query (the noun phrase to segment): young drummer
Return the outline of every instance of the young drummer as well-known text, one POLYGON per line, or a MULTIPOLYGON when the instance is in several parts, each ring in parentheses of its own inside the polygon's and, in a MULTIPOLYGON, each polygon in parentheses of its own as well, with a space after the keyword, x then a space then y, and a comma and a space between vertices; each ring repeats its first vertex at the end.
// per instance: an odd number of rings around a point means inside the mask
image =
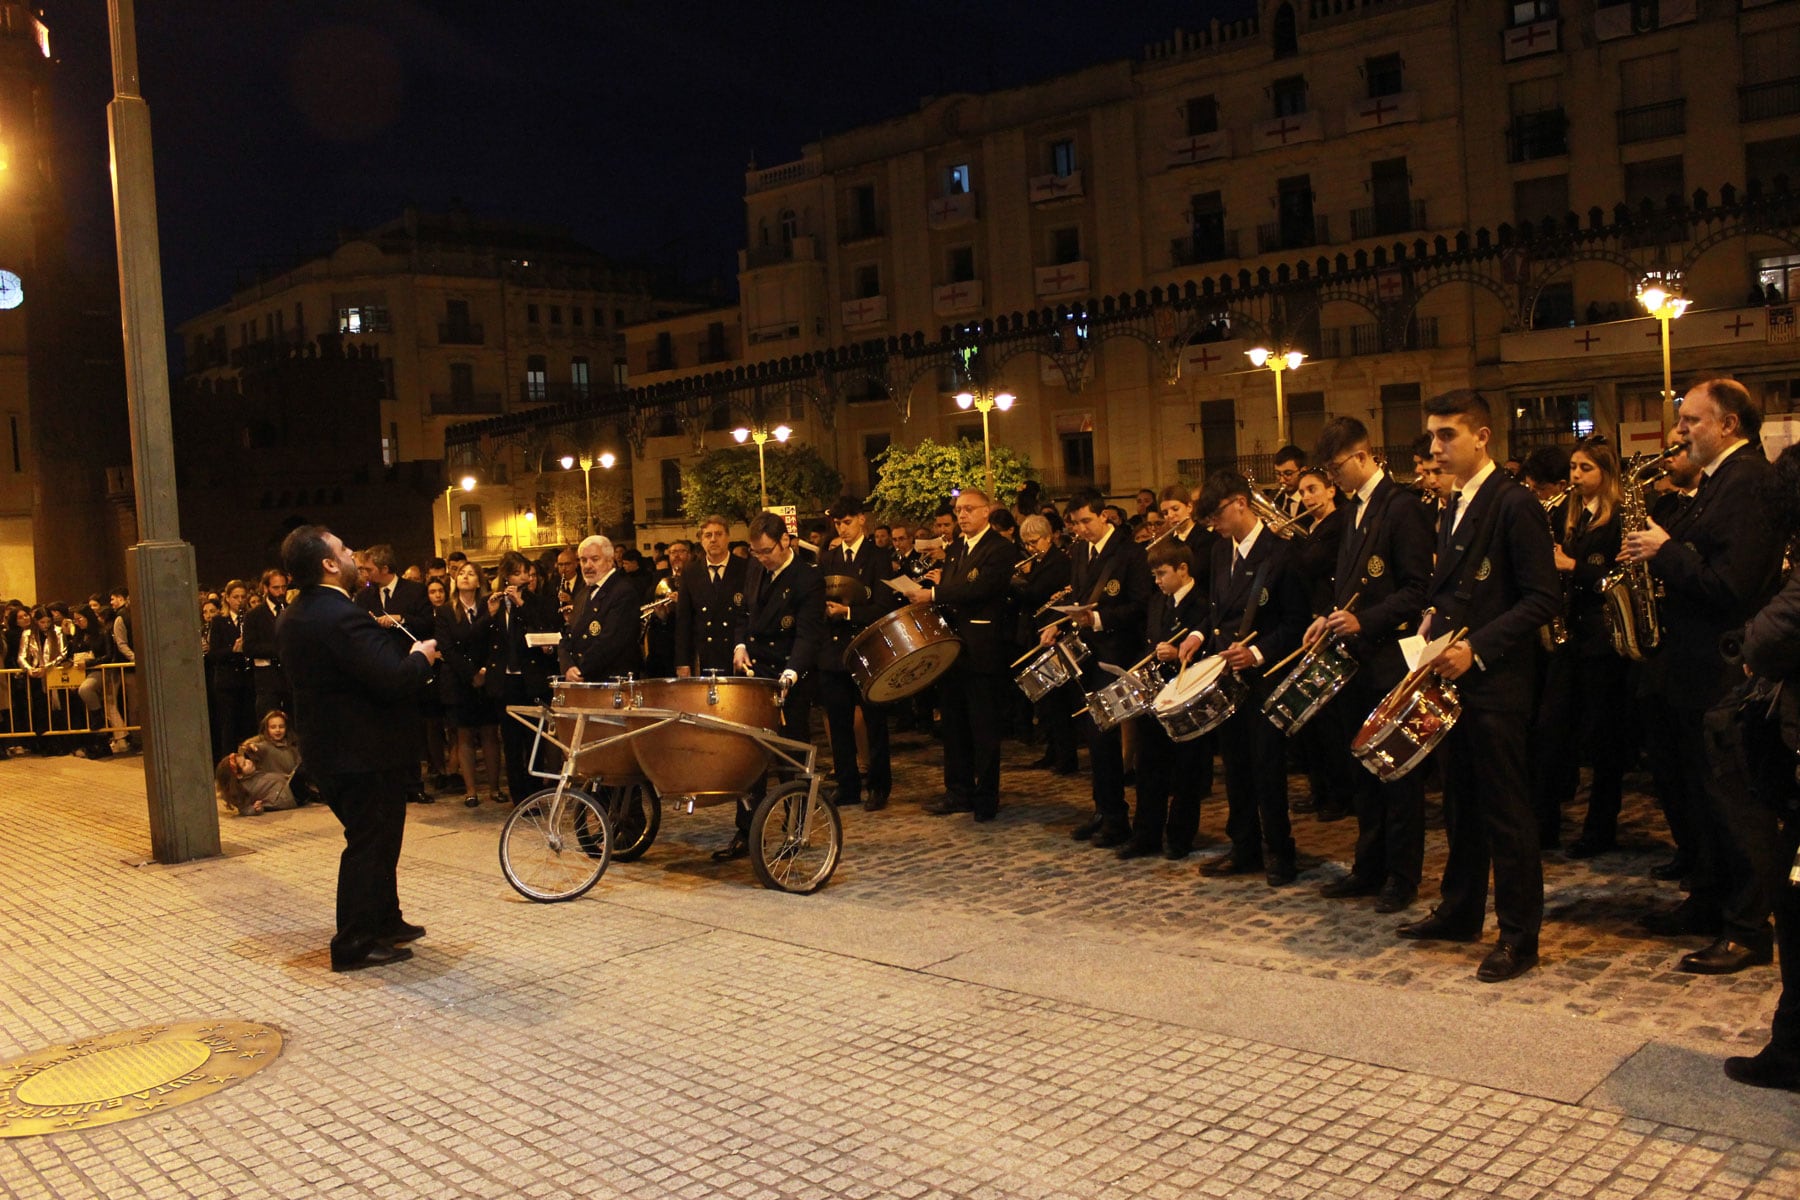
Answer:
MULTIPOLYGON (((1132 824, 1132 840, 1116 852, 1121 859, 1144 857, 1161 851, 1167 859, 1179 860, 1191 853, 1198 827, 1200 805, 1213 783, 1213 735, 1178 743, 1173 741, 1152 714, 1139 718, 1133 728, 1137 744, 1137 805, 1132 824)), ((1150 548, 1148 559, 1159 594, 1147 606, 1146 641, 1165 680, 1173 677, 1178 658, 1177 634, 1209 628, 1209 598, 1193 577, 1192 552, 1171 537, 1150 548)))

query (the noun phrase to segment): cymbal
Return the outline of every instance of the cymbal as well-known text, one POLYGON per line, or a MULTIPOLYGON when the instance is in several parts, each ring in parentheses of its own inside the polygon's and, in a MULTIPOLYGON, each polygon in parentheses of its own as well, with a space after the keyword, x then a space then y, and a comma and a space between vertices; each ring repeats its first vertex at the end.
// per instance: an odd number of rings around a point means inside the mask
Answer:
POLYGON ((827 600, 846 605, 865 603, 869 598, 869 590, 860 580, 853 576, 843 575, 828 575, 824 581, 827 600))

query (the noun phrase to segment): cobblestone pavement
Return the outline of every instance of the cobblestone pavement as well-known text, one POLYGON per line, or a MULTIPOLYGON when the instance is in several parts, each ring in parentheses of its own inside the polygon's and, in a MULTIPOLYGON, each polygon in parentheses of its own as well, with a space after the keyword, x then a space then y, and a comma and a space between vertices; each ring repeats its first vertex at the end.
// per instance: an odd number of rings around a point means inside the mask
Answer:
MULTIPOLYGON (((1123 985, 1160 986, 1153 963, 1187 961, 1324 998, 1317 1012, 1346 1028, 1371 1019, 1368 1000, 1425 998, 1471 1028, 1498 1016, 1567 1044, 1624 1041, 1645 1050, 1594 1077, 1622 1082, 1652 1051, 1707 1042, 1697 1079, 1731 1101, 1715 1054, 1755 1043, 1773 1000, 1773 972, 1704 981, 1671 972, 1677 948, 1629 934, 1629 915, 1665 888, 1647 884, 1653 849, 1552 869, 1544 969, 1512 986, 1485 988, 1471 981, 1479 950, 1395 945, 1367 901, 1324 902, 1302 885, 1272 893, 1260 881, 1199 881, 1191 866, 1157 859, 1120 863, 1065 831, 1085 807, 1085 781, 1052 779, 1012 747, 1002 818, 990 826, 925 817, 936 747, 904 738, 895 803, 882 813, 847 811, 845 860, 830 888, 814 898, 756 890, 743 863, 715 867, 705 855, 729 835, 729 810, 665 814, 662 838, 642 863, 617 864, 589 897, 569 905, 533 905, 504 884, 493 859, 500 809, 412 809, 400 888, 410 917, 429 925, 413 962, 337 977, 325 968, 338 828, 320 808, 225 821, 223 858, 178 867, 140 865, 148 850, 138 760, 0 762, 0 846, 13 867, 0 894, 0 1059, 131 1024, 215 1016, 265 1021, 284 1030, 281 1061, 207 1101, 103 1128, 0 1141, 0 1196, 53 1197, 1791 1197, 1800 1194, 1800 1102, 1755 1092, 1759 1122, 1734 1124, 1709 1110, 1709 1094, 1651 1119, 1577 1084, 1573 1101, 1468 1079, 1468 1072, 1384 1066, 1377 1056, 1323 1053, 1302 1024, 1276 1037, 1231 1036, 1133 1011, 1123 985), (1074 1002, 1034 983, 1030 972, 986 982, 950 977, 962 948, 1007 950, 1080 964, 1083 946, 1100 943, 1146 966, 1122 980, 1118 1002, 1074 1002)), ((1303 850, 1341 862, 1350 824, 1301 820, 1303 850)), ((1216 838, 1223 802, 1209 803, 1203 827, 1216 838)), ((1641 801, 1628 808, 1628 830, 1648 828, 1641 801)))

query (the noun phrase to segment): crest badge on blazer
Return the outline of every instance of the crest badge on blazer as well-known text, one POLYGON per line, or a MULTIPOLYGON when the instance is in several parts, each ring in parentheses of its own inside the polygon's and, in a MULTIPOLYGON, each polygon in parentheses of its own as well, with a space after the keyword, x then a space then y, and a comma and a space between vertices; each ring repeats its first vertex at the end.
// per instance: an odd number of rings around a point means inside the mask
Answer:
POLYGON ((1383 559, 1378 555, 1371 555, 1367 561, 1366 568, 1367 575, 1371 578, 1380 578, 1385 574, 1386 565, 1383 559))
POLYGON ((780 623, 780 628, 785 631, 794 627, 795 620, 792 614, 782 616, 780 623))
POLYGON ((1115 578, 1107 582, 1104 587, 1104 593, 1109 597, 1117 597, 1121 591, 1121 582, 1115 578))
POLYGON ((1484 557, 1481 562, 1475 576, 1475 580, 1479 582, 1487 580, 1491 576, 1492 570, 1491 558, 1484 557))
POLYGON ((601 631, 601 624, 597 619, 589 622, 588 631, 589 636, 593 636, 598 635, 601 631))

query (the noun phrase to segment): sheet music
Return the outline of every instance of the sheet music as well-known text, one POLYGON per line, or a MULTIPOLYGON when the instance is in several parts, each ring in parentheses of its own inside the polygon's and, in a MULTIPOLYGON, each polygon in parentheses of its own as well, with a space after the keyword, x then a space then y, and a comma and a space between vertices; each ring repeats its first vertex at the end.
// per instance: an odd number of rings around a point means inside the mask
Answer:
POLYGON ((884 581, 886 585, 909 600, 914 601, 918 600, 927 590, 909 577, 902 575, 884 581))

